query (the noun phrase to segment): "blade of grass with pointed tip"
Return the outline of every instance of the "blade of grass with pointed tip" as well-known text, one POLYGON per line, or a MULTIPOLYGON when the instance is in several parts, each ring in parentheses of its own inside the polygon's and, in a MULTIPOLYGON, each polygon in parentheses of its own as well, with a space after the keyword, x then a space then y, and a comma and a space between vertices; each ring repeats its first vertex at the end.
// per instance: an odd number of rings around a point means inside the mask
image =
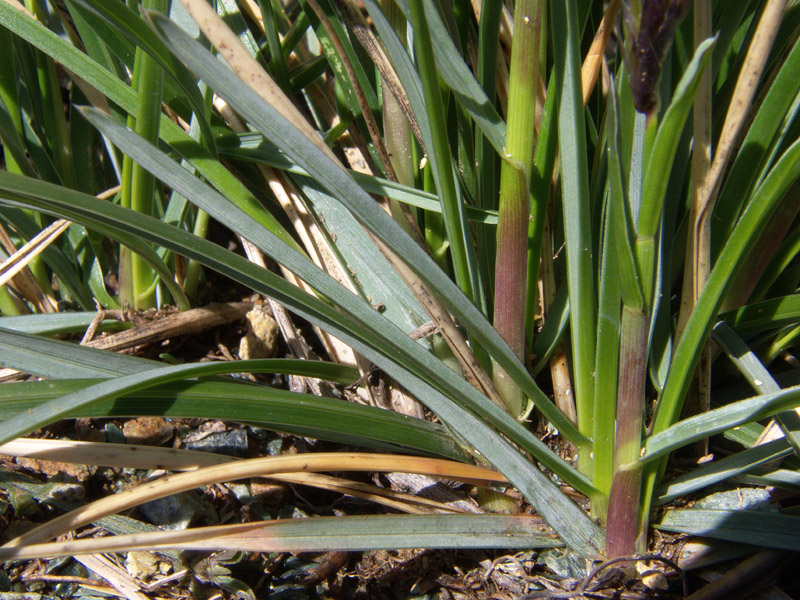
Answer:
MULTIPOLYGON (((151 415, 155 416, 218 419, 235 421, 318 439, 397 451, 401 450, 436 455, 461 461, 469 457, 443 426, 384 410, 335 399, 295 393, 268 387, 230 381, 177 381, 138 391, 128 395, 99 401, 90 406, 79 408, 67 414, 67 418, 96 418, 151 415)), ((82 390, 99 381, 82 379, 6 384, 0 406, 0 419, 6 419, 57 397, 82 390)), ((315 369, 310 365, 306 372, 312 377, 315 369)))
POLYGON ((179 532, 117 536, 75 542, 38 544, 20 548, 0 548, 0 559, 7 560, 144 549, 158 549, 162 547, 201 550, 217 550, 230 549, 263 552, 344 551, 409 548, 545 548, 562 546, 561 542, 544 533, 535 532, 536 520, 529 517, 490 515, 368 515, 358 516, 293 519, 191 529, 179 532))
POLYGON ((800 406, 800 386, 789 388, 739 401, 681 421, 664 430, 654 434, 648 438, 645 447, 646 453, 638 460, 642 463, 648 463, 694 441, 701 440, 734 427, 761 419, 800 406))
POLYGON ((666 512, 659 522, 652 524, 655 528, 663 530, 707 537, 791 551, 800 551, 800 517, 796 516, 749 510, 716 510, 680 509, 666 512))
POLYGON ((562 199, 570 310, 570 331, 573 351, 572 362, 579 431, 588 435, 593 429, 593 400, 596 339, 596 313, 595 273, 592 252, 594 246, 590 223, 588 162, 581 78, 581 59, 578 46, 579 34, 578 12, 575 0, 568 0, 551 4, 556 85, 559 89, 560 102, 558 124, 562 186, 562 199))
POLYGON ((746 473, 771 462, 779 460, 791 454, 792 449, 786 440, 782 439, 748 449, 701 467, 691 472, 673 479, 659 491, 655 501, 656 505, 662 505, 697 491, 746 473))

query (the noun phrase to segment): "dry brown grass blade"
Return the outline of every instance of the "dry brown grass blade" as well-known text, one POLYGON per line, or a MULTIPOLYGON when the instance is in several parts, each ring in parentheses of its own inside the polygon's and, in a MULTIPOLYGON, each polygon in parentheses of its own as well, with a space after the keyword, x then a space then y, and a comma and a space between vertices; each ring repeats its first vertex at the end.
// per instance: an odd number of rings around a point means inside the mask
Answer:
POLYGON ((609 37, 614 25, 621 4, 620 0, 611 0, 608 6, 583 63, 581 73, 583 96, 583 104, 587 104, 595 85, 602 66, 603 58, 609 37))
POLYGON ((465 513, 462 510, 437 501, 368 484, 316 473, 297 473, 295 474, 283 474, 269 477, 273 480, 302 485, 328 490, 374 502, 400 511, 412 514, 428 514, 432 512, 445 513, 465 513))
POLYGON ((24 268, 37 256, 60 236, 72 223, 62 219, 51 224, 10 256, 0 266, 0 285, 4 285, 12 278, 24 268))
POLYGON ((76 560, 84 565, 92 572, 106 580, 120 595, 130 600, 149 600, 148 596, 140 592, 142 586, 138 580, 134 578, 125 570, 121 568, 102 555, 89 555, 87 556, 76 557, 76 560))
POLYGON ((367 471, 412 472, 454 479, 478 485, 507 481, 501 474, 481 467, 446 460, 385 454, 353 453, 318 453, 288 456, 268 457, 237 461, 203 468, 195 471, 173 475, 144 483, 136 487, 99 500, 54 519, 8 542, 4 547, 15 547, 28 545, 47 540, 111 514, 125 510, 147 501, 206 485, 246 478, 298 472, 343 471, 367 471))
MULTIPOLYGON (((239 460, 228 456, 211 453, 140 445, 25 438, 21 438, 0 446, 0 455, 31 458, 41 461, 81 464, 119 468, 132 468, 171 471, 192 471, 205 467, 229 463, 239 460)), ((421 513, 440 512, 457 513, 462 511, 441 502, 372 485, 316 473, 286 473, 272 475, 270 479, 329 490, 375 502, 407 513, 421 513)))
MULTIPOLYGON (((330 247, 327 239, 314 219, 308 213, 304 204, 287 180, 277 172, 263 164, 258 164, 258 168, 273 194, 291 221, 307 253, 314 263, 346 287, 355 293, 355 289, 346 270, 330 247)), ((359 359, 351 348, 316 326, 315 331, 332 361, 351 366, 359 365, 359 359)), ((214 101, 214 105, 233 130, 238 133, 245 133, 248 129, 225 101, 217 97, 214 101)), ((261 251, 248 241, 242 241, 249 260, 266 268, 261 251)), ((281 270, 287 281, 309 293, 314 293, 310 286, 281 265, 281 270)), ((299 339, 293 332, 288 330, 284 331, 286 323, 285 319, 279 319, 282 331, 288 339, 299 339)), ((293 349, 304 358, 308 358, 306 350, 297 346, 293 349)))
MULTIPOLYGON (((13 286, 20 295, 36 307, 37 310, 42 313, 53 313, 57 312, 56 303, 53 297, 45 293, 37 280, 31 271, 27 266, 23 265, 13 277, 13 286)), ((17 255, 18 251, 6 229, 0 223, 0 243, 7 253, 11 256, 17 255)))
POLYGON ((227 463, 237 459, 213 453, 141 445, 45 439, 19 438, 0 446, 0 455, 31 458, 38 460, 123 468, 158 469, 174 471, 188 471, 200 468, 227 463))

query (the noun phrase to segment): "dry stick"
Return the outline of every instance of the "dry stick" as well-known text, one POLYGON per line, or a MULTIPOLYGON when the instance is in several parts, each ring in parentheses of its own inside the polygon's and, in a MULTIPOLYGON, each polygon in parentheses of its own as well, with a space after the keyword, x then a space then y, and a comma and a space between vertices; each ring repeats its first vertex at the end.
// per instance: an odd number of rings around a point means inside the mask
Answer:
POLYGON ((195 333, 242 319, 253 306, 249 303, 228 303, 226 304, 215 304, 182 312, 174 313, 132 329, 120 332, 90 341, 84 345, 89 347, 112 351, 117 351, 167 339, 174 336, 195 333))
MULTIPOLYGON (((711 86, 710 73, 707 69, 700 84, 694 106, 694 141, 692 158, 693 178, 693 202, 690 216, 691 230, 687 244, 685 272, 689 274, 684 283, 676 339, 680 339, 690 316, 703 290, 711 270, 711 219, 724 172, 747 118, 765 64, 782 19, 787 0, 770 0, 764 10, 750 45, 731 100, 717 148, 710 166, 711 142, 710 120, 711 102, 711 86)), ((686 414, 705 412, 710 409, 710 387, 711 347, 706 344, 696 371, 697 383, 690 395, 694 402, 687 403, 686 414)), ((711 35, 711 8, 709 0, 702 0, 695 3, 695 35, 696 45, 711 35)), ((704 455, 707 450, 707 439, 699 444, 698 451, 704 455)))
MULTIPOLYGON (((710 228, 704 228, 701 222, 704 204, 706 200, 704 187, 711 171, 712 136, 711 132, 712 110, 711 94, 712 90, 711 69, 706 68, 702 74, 695 97, 693 107, 692 184, 692 202, 689 218, 697 235, 688 235, 684 272, 691 275, 685 279, 682 293, 681 308, 676 336, 676 343, 682 334, 686 323, 699 297, 708 275, 710 255, 710 228)), ((706 412, 710 409, 711 362, 711 345, 705 344, 684 408, 684 415, 689 416, 706 412)), ((712 20, 711 0, 697 0, 694 5, 693 21, 695 48, 711 35, 712 20)), ((694 443, 695 454, 699 457, 708 454, 708 438, 694 443)))
POLYGON ((143 586, 141 582, 132 576, 125 570, 116 565, 103 555, 98 554, 75 557, 75 559, 86 567, 92 572, 102 577, 120 594, 129 600, 149 600, 149 598, 140 591, 143 586))
POLYGON ((762 549, 727 572, 718 579, 689 596, 687 600, 726 600, 743 597, 745 592, 752 592, 755 584, 763 585, 767 573, 773 572, 788 559, 789 555, 786 551, 772 549, 762 549))
MULTIPOLYGON (((5 544, 2 549, 17 548, 51 539, 65 532, 85 525, 105 516, 131 508, 143 502, 206 485, 260 476, 267 476, 305 471, 311 472, 328 471, 366 471, 415 472, 451 478, 475 484, 485 484, 489 482, 506 482, 505 476, 481 467, 440 459, 432 459, 389 454, 343 453, 332 452, 247 459, 203 468, 196 471, 178 474, 143 483, 133 488, 99 500, 51 520, 5 544)), ((2 552, 0 560, 9 553, 2 552)))

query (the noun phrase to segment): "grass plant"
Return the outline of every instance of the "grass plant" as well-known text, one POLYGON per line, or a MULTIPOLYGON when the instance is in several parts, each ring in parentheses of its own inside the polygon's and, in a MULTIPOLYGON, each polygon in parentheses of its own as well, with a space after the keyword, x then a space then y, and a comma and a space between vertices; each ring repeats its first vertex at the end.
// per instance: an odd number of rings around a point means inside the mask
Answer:
MULTIPOLYGON (((437 456, 449 476, 475 483, 513 485, 569 549, 588 558, 617 558, 647 551, 650 526, 797 551, 800 537, 790 512, 773 515, 755 542, 748 532, 765 518, 749 511, 716 511, 720 528, 703 527, 688 508, 655 513, 656 506, 724 482, 797 480, 796 460, 774 468, 769 461, 800 449, 797 382, 798 238, 800 3, 786 0, 696 1, 563 1, 303 0, 299 2, 179 0, 27 2, 0 0, 0 38, 8 53, 0 68, 0 220, 9 256, 58 218, 72 224, 1 282, 0 362, 42 379, 0 387, 0 444, 8 444, 62 418, 155 414, 228 419, 408 455, 395 463, 430 474, 437 456), (174 366, 93 350, 46 336, 87 327, 93 307, 201 306, 221 276, 265 296, 318 329, 332 361, 234 361, 174 366), (436 416, 436 423, 313 394, 273 390, 219 375, 237 372, 277 372, 359 386, 372 365, 436 416), (670 454, 722 438, 738 445, 733 455, 667 478, 670 454), (246 244, 249 259, 207 237, 210 224, 246 244), (566 456, 536 437, 546 428, 568 443, 566 456), (759 436, 773 417, 784 439, 762 445, 759 436), (74 318, 45 313, 43 298, 74 318), (744 399, 730 400, 734 387, 747 389, 744 399), (420 327, 430 322, 432 335, 418 339, 420 327)), ((513 515, 484 518, 441 514, 380 519, 332 530, 325 520, 291 524, 248 537, 257 549, 307 549, 308 536, 319 538, 318 549, 427 546, 437 534, 457 546, 550 547, 554 542, 513 515)), ((0 547, 1 560, 69 553, 41 543, 65 531, 56 529, 0 547)), ((123 539, 116 547, 198 547, 196 540, 123 539)), ((236 528, 202 533, 202 547, 229 547, 236 528)), ((371 459, 342 456, 337 470, 363 470, 371 459)), ((388 458, 373 468, 393 470, 388 458)))

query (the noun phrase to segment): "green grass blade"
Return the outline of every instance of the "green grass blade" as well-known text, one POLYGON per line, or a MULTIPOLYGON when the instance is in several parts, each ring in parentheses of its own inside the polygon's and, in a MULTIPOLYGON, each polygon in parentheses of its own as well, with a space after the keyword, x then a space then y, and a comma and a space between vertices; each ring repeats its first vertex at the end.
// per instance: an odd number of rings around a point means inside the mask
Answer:
POLYGON ((739 401, 681 421, 649 437, 645 446, 646 452, 638 462, 648 463, 692 442, 703 439, 737 426, 771 416, 790 409, 800 406, 800 386, 797 386, 739 401))
MULTIPOLYGON (((57 58, 60 64, 97 89, 129 114, 135 113, 138 101, 136 92, 99 64, 33 19, 4 2, 0 2, 0 24, 48 55, 57 58)), ((161 139, 169 144, 205 178, 218 189, 223 190, 229 199, 294 248, 299 248, 294 239, 262 205, 246 187, 202 146, 195 141, 168 117, 163 114, 159 132, 161 139)), ((217 61, 212 56, 207 59, 217 61)))
POLYGON ((768 548, 795 551, 800 550, 800 517, 796 516, 748 510, 715 510, 682 509, 667 511, 659 522, 652 524, 658 529, 760 546, 768 548))
POLYGON ((800 71, 800 44, 795 44, 775 78, 770 84, 752 123, 748 127, 740 149, 727 176, 714 211, 714 230, 712 236, 714 243, 713 256, 718 255, 744 207, 744 203, 750 195, 758 180, 769 166, 768 160, 772 158, 780 127, 785 126, 784 119, 791 110, 797 111, 797 103, 800 96, 796 74, 800 71))
POLYGON ((800 294, 794 294, 746 305, 736 310, 721 314, 720 318, 731 326, 740 335, 748 335, 754 333, 763 333, 797 323, 800 318, 800 294))
MULTIPOLYGON (((61 312, 59 313, 35 314, 11 317, 0 317, 0 328, 30 334, 40 334, 53 335, 71 333, 83 333, 97 315, 97 312, 61 312)), ((125 324, 113 319, 105 319, 100 323, 98 331, 109 331, 127 329, 133 324, 125 324)))
MULTIPOLYGON (((670 172, 686 120, 690 111, 701 74, 711 57, 716 38, 712 38, 703 42, 697 49, 678 86, 659 126, 645 170, 642 188, 641 208, 639 212, 636 230, 637 236, 643 239, 654 239, 661 223, 663 208, 669 177, 664 175, 670 172)), ((652 279, 644 276, 642 280, 646 282, 652 279)), ((647 269, 647 265, 642 264, 640 268, 647 269)))
MULTIPOLYGON (((168 543, 164 543, 163 532, 104 538, 107 542, 102 551, 146 550, 163 548, 193 550, 229 550, 261 552, 287 552, 356 551, 408 548, 550 548, 562 545, 559 541, 536 529, 536 518, 520 516, 481 515, 368 515, 358 516, 287 519, 228 526, 191 529, 171 535, 168 543)), ((18 547, 0 550, 0 560, 15 560, 19 558, 48 557, 63 554, 63 544, 37 544, 21 554, 18 547)), ((95 553, 90 545, 98 540, 84 540, 90 544, 76 545, 69 554, 95 553)))
MULTIPOLYGON (((215 363, 202 363, 171 366, 161 366, 133 374, 102 381, 30 409, 25 412, 0 423, 0 445, 54 422, 79 409, 89 406, 93 403, 173 381, 195 377, 222 374, 265 371, 270 371, 269 360, 252 360, 215 363)), ((307 368, 303 361, 293 361, 292 369, 307 368)), ((332 373, 341 373, 342 366, 333 365, 332 373)), ((348 371, 348 380, 352 380, 356 374, 352 369, 348 371)), ((321 365, 309 362, 314 365, 313 370, 319 370, 321 365)))
POLYGON ((597 304, 595 286, 595 272, 592 251, 595 245, 592 239, 587 148, 581 78, 581 59, 578 45, 580 28, 576 0, 567 0, 551 4, 556 84, 560 101, 558 124, 562 186, 562 199, 570 310, 570 327, 573 373, 579 430, 588 436, 593 429, 594 389, 593 373, 595 365, 597 304))
MULTIPOLYGON (((336 399, 296 393, 238 382, 208 381, 178 381, 139 391, 127 395, 99 401, 89 406, 81 407, 67 414, 67 418, 100 418, 149 415, 171 417, 226 419, 318 439, 377 448, 418 452, 465 461, 469 457, 444 427, 389 411, 360 405, 336 399)), ((27 382, 7 385, 0 403, 0 419, 7 419, 60 396, 84 389, 98 380, 55 380, 46 382, 27 382)), ((305 372, 312 373, 317 369, 308 365, 305 372)), ((331 369, 326 366, 319 374, 331 369)))
POLYGON ((727 457, 699 468, 685 475, 680 476, 672 480, 659 491, 654 504, 662 505, 697 491, 749 472, 759 467, 784 458, 792 453, 792 449, 784 439, 763 444, 727 457))
MULTIPOLYGON (((768 393, 777 392, 782 389, 756 355, 726 323, 720 322, 715 325, 713 332, 713 337, 756 393, 768 393)), ((800 455, 800 418, 794 410, 776 416, 778 423, 794 448, 800 455)))
POLYGON ((423 6, 424 0, 411 0, 410 21, 414 30, 415 51, 425 99, 426 115, 432 132, 432 146, 427 149, 438 192, 442 205, 442 213, 456 281, 462 292, 476 304, 480 305, 479 295, 480 291, 477 281, 477 270, 470 230, 464 214, 463 203, 457 189, 448 136, 442 92, 439 82, 439 75, 436 65, 433 41, 429 29, 426 12, 423 6))
POLYGON ((173 56, 162 42, 147 25, 140 15, 129 9, 124 3, 111 3, 100 0, 74 0, 104 20, 132 42, 143 49, 158 62, 161 66, 177 83, 198 119, 204 136, 204 141, 208 148, 214 149, 214 137, 211 131, 210 125, 206 118, 206 112, 203 99, 194 79, 185 67, 175 60, 173 56))
POLYGON ((75 379, 99 377, 114 377, 119 375, 136 373, 152 368, 153 361, 141 358, 106 352, 91 348, 79 347, 72 343, 44 338, 37 336, 0 328, 0 364, 6 367, 19 369, 39 376, 66 379, 75 379))

